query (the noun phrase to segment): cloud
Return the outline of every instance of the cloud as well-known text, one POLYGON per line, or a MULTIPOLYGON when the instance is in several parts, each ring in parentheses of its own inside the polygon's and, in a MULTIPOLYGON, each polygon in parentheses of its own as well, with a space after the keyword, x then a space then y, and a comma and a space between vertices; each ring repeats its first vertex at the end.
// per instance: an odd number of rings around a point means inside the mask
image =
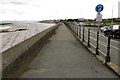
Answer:
POLYGON ((23 2, 19 2, 15 1, 17 2, 9 2, 12 4, 19 5, 23 5, 27 3, 23 2))
POLYGON ((31 1, 33 0, 0 0, 0 4, 3 5, 13 4, 16 5, 22 5, 27 4, 31 1))

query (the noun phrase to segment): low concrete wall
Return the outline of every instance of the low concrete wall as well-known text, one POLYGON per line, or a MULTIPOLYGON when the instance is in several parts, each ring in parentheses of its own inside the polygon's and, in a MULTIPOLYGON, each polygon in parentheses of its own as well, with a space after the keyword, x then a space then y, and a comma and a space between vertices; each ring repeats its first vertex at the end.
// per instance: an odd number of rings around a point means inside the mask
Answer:
POLYGON ((52 35, 53 33, 54 35, 55 31, 59 25, 58 23, 57 25, 56 25, 45 30, 43 32, 39 33, 36 35, 22 42, 7 50, 2 53, 2 79, 13 78, 19 78, 23 73, 26 69, 27 67, 30 63, 40 50, 43 46, 48 40, 52 35))

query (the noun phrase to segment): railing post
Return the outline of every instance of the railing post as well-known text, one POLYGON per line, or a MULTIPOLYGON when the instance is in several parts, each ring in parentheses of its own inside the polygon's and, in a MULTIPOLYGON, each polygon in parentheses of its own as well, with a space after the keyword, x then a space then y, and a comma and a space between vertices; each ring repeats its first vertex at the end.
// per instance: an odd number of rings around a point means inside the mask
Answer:
POLYGON ((73 27, 70 25, 72 31, 73 31, 73 27))
POLYGON ((98 48, 99 44, 99 31, 97 31, 97 42, 96 51, 96 55, 99 55, 99 50, 98 52, 99 46, 98 48))
POLYGON ((72 31, 74 32, 74 28, 71 24, 72 31))
POLYGON ((71 24, 72 30, 74 33, 74 28, 71 24))
POLYGON ((75 33, 75 26, 73 24, 74 28, 74 35, 75 33))
POLYGON ((75 31, 74 31, 76 35, 76 27, 74 24, 75 30, 75 31))
POLYGON ((84 26, 83 29, 83 36, 82 40, 84 43, 84 26))
POLYGON ((81 38, 81 26, 79 26, 79 38, 81 38))
POLYGON ((87 46, 90 47, 90 29, 88 29, 88 42, 87 46))
POLYGON ((76 37, 77 35, 77 24, 76 26, 76 37))
POLYGON ((76 26, 74 24, 75 29, 74 32, 76 35, 76 26))
POLYGON ((72 31, 71 25, 70 28, 72 31))
POLYGON ((108 39, 107 52, 107 53, 106 57, 105 62, 110 62, 110 35, 109 33, 108 39))
POLYGON ((75 24, 76 28, 76 36, 77 34, 77 26, 75 24))
POLYGON ((78 24, 77 26, 77 35, 78 37, 79 29, 78 24))

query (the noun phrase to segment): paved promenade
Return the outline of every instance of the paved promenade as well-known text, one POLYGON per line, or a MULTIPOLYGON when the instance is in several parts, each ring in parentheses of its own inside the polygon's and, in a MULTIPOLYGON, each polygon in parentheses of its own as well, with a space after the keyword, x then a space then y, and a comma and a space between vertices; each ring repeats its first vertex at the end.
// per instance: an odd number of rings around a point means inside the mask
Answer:
POLYGON ((79 42, 65 25, 61 23, 61 26, 56 30, 56 34, 51 37, 49 41, 41 50, 37 56, 32 62, 29 66, 27 71, 20 77, 23 78, 117 78, 117 76, 109 69, 96 59, 83 45, 79 42))

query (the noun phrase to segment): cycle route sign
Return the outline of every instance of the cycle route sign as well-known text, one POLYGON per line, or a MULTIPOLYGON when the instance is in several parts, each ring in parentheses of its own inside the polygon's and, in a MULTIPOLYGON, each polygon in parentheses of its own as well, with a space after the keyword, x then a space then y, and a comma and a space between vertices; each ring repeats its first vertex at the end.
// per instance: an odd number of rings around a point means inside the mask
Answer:
POLYGON ((99 12, 103 11, 104 8, 102 4, 98 4, 95 9, 98 13, 99 12))
POLYGON ((97 13, 96 20, 98 22, 102 22, 102 14, 99 12, 103 11, 103 7, 104 8, 102 4, 98 4, 95 9, 97 13))

